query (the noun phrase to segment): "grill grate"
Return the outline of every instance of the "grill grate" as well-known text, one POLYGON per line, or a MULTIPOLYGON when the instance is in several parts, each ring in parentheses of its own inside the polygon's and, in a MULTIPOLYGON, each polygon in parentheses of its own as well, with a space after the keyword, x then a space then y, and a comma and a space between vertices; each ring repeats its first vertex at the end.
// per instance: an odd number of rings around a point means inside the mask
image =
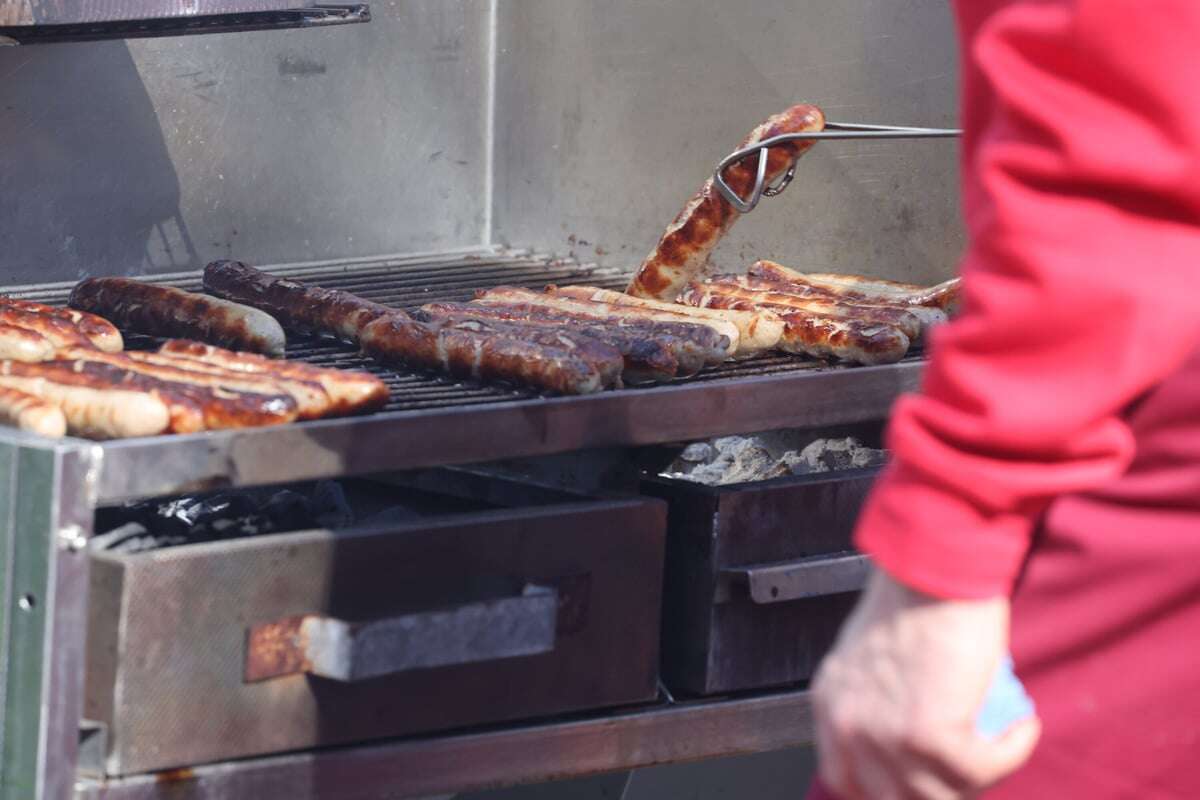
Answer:
MULTIPOLYGON (((265 268, 269 271, 328 288, 343 289, 386 305, 410 311, 430 302, 471 300, 476 290, 507 284, 538 289, 549 283, 621 288, 629 281, 626 274, 571 259, 521 251, 455 254, 386 259, 364 259, 307 265, 265 268)), ((442 376, 388 368, 358 353, 354 347, 330 339, 290 336, 286 357, 322 366, 368 371, 380 377, 390 388, 390 400, 384 411, 411 411, 506 402, 537 397, 535 392, 520 388, 469 383, 442 376)), ((846 369, 817 361, 779 355, 770 355, 710 368, 686 381, 690 383, 737 379, 821 369, 846 369)), ((65 303, 72 284, 52 284, 11 288, 9 295, 58 304, 65 303)), ((193 291, 202 287, 198 272, 161 275, 153 280, 193 291)), ((143 349, 158 345, 148 337, 128 336, 130 349, 143 349)))

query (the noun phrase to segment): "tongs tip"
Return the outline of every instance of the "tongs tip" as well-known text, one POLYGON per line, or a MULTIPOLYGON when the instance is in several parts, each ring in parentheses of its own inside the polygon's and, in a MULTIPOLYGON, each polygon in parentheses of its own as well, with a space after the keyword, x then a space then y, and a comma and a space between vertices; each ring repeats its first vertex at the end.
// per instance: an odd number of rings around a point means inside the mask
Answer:
POLYGON ((960 136, 962 130, 829 122, 823 131, 786 134, 770 138, 735 152, 721 162, 714 174, 714 184, 724 199, 738 211, 744 214, 754 210, 763 197, 775 197, 782 193, 794 179, 799 156, 793 158, 786 172, 773 183, 768 184, 766 175, 768 149, 782 144, 806 140, 847 139, 880 139, 949 138, 960 136), (757 154, 758 158, 755 183, 749 197, 741 198, 727 182, 724 173, 730 166, 757 154))

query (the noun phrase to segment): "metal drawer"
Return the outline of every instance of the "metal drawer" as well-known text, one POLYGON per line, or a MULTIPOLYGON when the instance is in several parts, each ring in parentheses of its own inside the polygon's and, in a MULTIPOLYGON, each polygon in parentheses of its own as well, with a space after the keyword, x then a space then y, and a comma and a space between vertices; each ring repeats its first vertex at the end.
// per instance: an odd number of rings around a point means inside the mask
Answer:
POLYGON ((316 530, 173 548, 135 555, 92 554, 86 716, 107 728, 103 771, 110 775, 131 774, 243 757, 646 701, 656 697, 665 506, 656 500, 574 500, 565 504, 477 511, 380 529, 316 530))
POLYGON ((832 643, 868 572, 867 558, 851 551, 851 533, 864 499, 879 470, 865 469, 786 478, 750 484, 710 487, 681 480, 650 478, 643 483, 643 493, 670 501, 663 627, 663 678, 671 689, 685 693, 710 694, 806 681, 832 643))

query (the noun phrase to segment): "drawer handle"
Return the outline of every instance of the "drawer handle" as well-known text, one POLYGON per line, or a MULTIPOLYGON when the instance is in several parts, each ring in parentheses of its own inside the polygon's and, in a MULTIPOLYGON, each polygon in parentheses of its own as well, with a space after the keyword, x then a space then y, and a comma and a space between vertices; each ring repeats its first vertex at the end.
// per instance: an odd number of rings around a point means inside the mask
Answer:
POLYGON ((555 645, 559 593, 553 587, 527 586, 521 595, 361 623, 354 623, 319 615, 304 615, 254 627, 248 633, 244 680, 249 683, 289 675, 304 673, 344 682, 354 682, 412 670, 482 662, 551 652, 555 645))
POLYGON ((765 605, 862 590, 871 571, 870 558, 853 552, 804 558, 793 561, 727 569, 722 571, 727 582, 737 585, 746 585, 753 603, 765 605))

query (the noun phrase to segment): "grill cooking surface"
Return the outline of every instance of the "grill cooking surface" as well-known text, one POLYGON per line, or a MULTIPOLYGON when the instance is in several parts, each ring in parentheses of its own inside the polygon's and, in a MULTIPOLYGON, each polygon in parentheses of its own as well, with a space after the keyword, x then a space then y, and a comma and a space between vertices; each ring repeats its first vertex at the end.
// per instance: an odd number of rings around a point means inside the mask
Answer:
MULTIPOLYGON (((629 276, 568 259, 521 253, 517 254, 475 255, 446 258, 377 260, 276 270, 267 269, 314 285, 345 290, 386 305, 410 311, 432 302, 472 300, 475 290, 510 285, 539 289, 550 283, 562 285, 583 284, 623 290, 629 276)), ((538 393, 524 388, 476 384, 447 377, 387 368, 359 353, 354 347, 330 339, 290 336, 286 357, 323 366, 370 371, 386 382, 392 395, 384 411, 405 411, 502 402, 539 397, 538 393)), ((711 368, 685 382, 689 383, 832 368, 821 362, 781 355, 761 357, 711 368)), ((29 287, 10 292, 13 296, 65 305, 69 288, 55 287, 29 287)), ((199 275, 191 273, 161 277, 157 281, 193 291, 202 291, 199 275)), ((160 342, 126 334, 129 349, 146 349, 160 342)))
MULTIPOLYGON (((711 368, 693 378, 659 386, 619 390, 583 397, 542 397, 524 388, 477 384, 441 376, 385 367, 359 354, 354 347, 328 339, 291 337, 287 357, 320 365, 370 371, 386 382, 392 395, 385 409, 372 415, 266 428, 107 442, 88 452, 104 454, 96 491, 104 499, 153 496, 203 487, 258 484, 553 453, 588 447, 642 445, 790 427, 815 427, 883 418, 897 394, 915 388, 920 370, 919 356, 886 367, 841 367, 789 356, 766 356, 711 368)), ((315 285, 346 290, 390 306, 412 311, 428 302, 470 300, 476 290, 504 284, 538 288, 550 283, 622 288, 629 277, 617 271, 538 254, 490 251, 264 268, 315 285)), ((73 282, 13 287, 6 293, 16 297, 64 305, 73 282)), ((147 278, 189 290, 201 289, 198 271, 147 278)), ((149 348, 158 343, 145 337, 127 336, 129 348, 149 348)))

